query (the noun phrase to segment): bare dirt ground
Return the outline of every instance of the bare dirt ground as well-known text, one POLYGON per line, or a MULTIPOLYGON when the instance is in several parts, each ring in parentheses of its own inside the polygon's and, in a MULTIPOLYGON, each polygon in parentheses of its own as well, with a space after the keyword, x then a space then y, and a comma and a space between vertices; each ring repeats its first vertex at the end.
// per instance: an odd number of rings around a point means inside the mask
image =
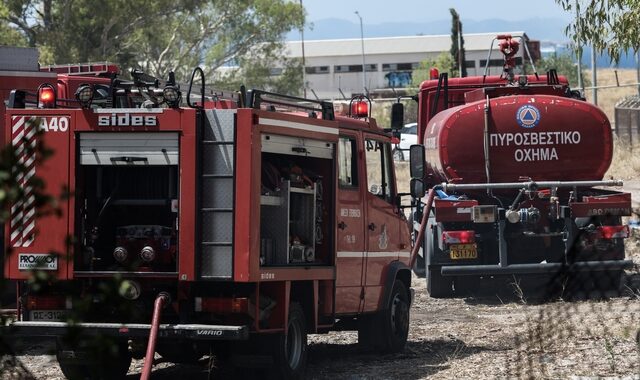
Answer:
MULTIPOLYGON (((640 280, 635 273, 629 273, 626 283, 619 292, 612 292, 594 298, 568 302, 560 300, 538 301, 518 296, 516 285, 500 294, 480 294, 473 297, 439 300, 427 296, 424 279, 413 279, 416 297, 412 308, 410 336, 404 353, 389 355, 379 355, 366 351, 357 345, 357 332, 336 332, 324 335, 312 335, 309 339, 309 359, 307 377, 311 379, 410 379, 507 378, 584 378, 617 377, 638 378, 640 371, 640 356, 636 335, 640 328, 640 298, 638 288, 640 280)), ((64 379, 51 352, 53 345, 45 341, 24 344, 18 357, 22 364, 38 379, 64 379)), ((226 374, 208 370, 209 360, 205 358, 197 365, 176 365, 164 363, 155 368, 153 379, 187 378, 197 379, 228 378, 226 374)), ((138 378, 143 362, 136 360, 131 366, 128 379, 138 378)))

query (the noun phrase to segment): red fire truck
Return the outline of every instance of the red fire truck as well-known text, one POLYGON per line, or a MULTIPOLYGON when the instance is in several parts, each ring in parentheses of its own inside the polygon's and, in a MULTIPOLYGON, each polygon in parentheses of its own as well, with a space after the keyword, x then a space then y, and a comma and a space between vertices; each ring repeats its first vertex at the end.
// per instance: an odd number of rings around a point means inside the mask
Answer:
MULTIPOLYGON (((19 318, 8 330, 14 334, 56 337, 58 361, 65 376, 111 377, 125 375, 132 357, 147 356, 143 379, 151 368, 154 352, 173 362, 194 361, 214 350, 216 357, 228 356, 245 366, 258 362, 267 364, 283 378, 303 377, 307 354, 307 335, 339 329, 357 330, 360 342, 373 349, 389 352, 402 351, 408 335, 410 301, 410 236, 397 194, 391 150, 391 137, 376 125, 369 112, 370 102, 353 100, 346 115, 335 115, 332 104, 290 97, 254 90, 225 95, 205 89, 203 72, 196 68, 185 98, 188 106, 181 106, 181 91, 172 76, 164 82, 135 71, 131 82, 112 77, 107 84, 86 83, 69 92, 70 78, 59 78, 57 85, 42 85, 38 93, 39 108, 29 108, 16 102, 8 103, 6 137, 18 149, 38 138, 55 153, 40 166, 26 166, 21 176, 37 175, 45 181, 48 192, 59 197, 61 215, 35 219, 28 200, 12 206, 11 223, 6 226, 7 245, 13 253, 6 258, 5 277, 19 281, 19 318), (50 274, 56 280, 34 288, 25 281, 34 270, 50 274), (113 350, 97 351, 90 338, 96 335, 109 341, 113 350), (63 188, 71 189, 73 197, 61 197, 63 188), (244 360, 246 356, 265 360, 244 360)), ((26 94, 14 93, 10 99, 23 99, 26 94)))
MULTIPOLYGON (((629 235, 628 226, 622 224, 621 217, 632 215, 630 194, 602 187, 621 186, 622 181, 602 180, 612 160, 613 142, 610 124, 604 113, 597 107, 584 101, 578 92, 570 90, 567 80, 552 71, 544 75, 514 75, 515 56, 520 44, 516 38, 505 35, 496 37, 505 59, 503 75, 497 76, 477 76, 449 79, 446 72, 422 83, 419 94, 418 139, 423 144, 413 146, 411 160, 412 192, 416 200, 423 197, 425 188, 431 188, 428 197, 423 199, 414 215, 417 246, 423 246, 417 259, 416 272, 426 276, 428 292, 434 297, 446 297, 482 288, 483 281, 496 277, 508 278, 511 283, 523 277, 546 277, 554 288, 565 286, 565 291, 617 289, 624 269, 632 266, 632 261, 625 260, 624 241, 629 235)), ((403 108, 399 102, 393 122, 400 127, 403 108)))
MULTIPOLYGON (((80 83, 109 83, 109 80, 104 78, 117 72, 117 68, 114 64, 104 63, 60 65, 40 67, 38 60, 39 56, 37 48, 31 48, 0 46, 0 100, 0 131, 5 131, 5 115, 6 109, 5 102, 13 89, 18 89, 28 92, 35 93, 40 85, 44 83, 56 83, 57 79, 64 77, 67 85, 63 88, 72 94, 80 83)), ((4 312, 12 312, 14 309, 4 309, 8 306, 12 308, 15 306, 15 288, 11 282, 11 286, 5 286, 0 302, 4 312)), ((5 146, 6 133, 0 133, 0 146, 5 146)), ((4 227, 0 232, 0 240, 4 239, 4 227)))

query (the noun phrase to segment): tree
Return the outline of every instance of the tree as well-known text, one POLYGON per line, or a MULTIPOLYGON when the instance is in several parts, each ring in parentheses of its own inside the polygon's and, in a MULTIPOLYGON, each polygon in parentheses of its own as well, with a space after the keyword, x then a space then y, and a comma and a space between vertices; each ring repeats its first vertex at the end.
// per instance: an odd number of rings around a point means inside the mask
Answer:
POLYGON ((640 49, 640 0, 610 0, 606 1, 596 0, 555 0, 567 11, 574 12, 578 17, 566 28, 565 32, 570 35, 576 46, 576 51, 581 52, 582 45, 592 45, 595 51, 599 53, 606 52, 614 63, 619 62, 621 52, 625 52, 630 49, 637 51, 640 49))
POLYGON ((449 77, 455 77, 457 74, 457 69, 454 69, 455 63, 451 55, 443 52, 435 59, 428 59, 421 62, 420 63, 419 67, 412 72, 412 86, 418 88, 422 82, 429 79, 429 73, 431 68, 437 68, 440 73, 447 72, 449 73, 449 77))
POLYGON ((453 76, 454 67, 459 71, 461 70, 461 77, 466 77, 467 75, 466 67, 465 62, 465 58, 464 39, 462 35, 462 26, 459 15, 454 8, 450 8, 450 12, 452 17, 452 21, 451 36, 452 42, 450 52, 455 66, 451 68, 452 76, 453 76))
POLYGON ((236 89, 244 84, 248 89, 255 88, 293 96, 299 96, 301 91, 302 83, 302 73, 301 60, 297 59, 279 58, 279 65, 282 67, 274 68, 271 64, 277 60, 273 57, 265 58, 251 56, 240 59, 237 66, 226 71, 214 75, 213 87, 224 89, 236 89))
POLYGON ((269 58, 279 57, 278 52, 283 46, 282 40, 285 33, 292 29, 300 29, 304 23, 304 10, 299 4, 285 0, 246 0, 229 2, 185 0, 57 0, 5 0, 5 4, 1 6, 0 21, 19 32, 30 46, 39 47, 42 63, 65 63, 109 60, 118 63, 123 69, 140 68, 154 76, 165 77, 170 70, 175 70, 178 80, 186 80, 193 66, 202 65, 208 75, 229 62, 242 62, 247 55, 269 58))
MULTIPOLYGON (((539 73, 545 73, 551 69, 555 69, 559 75, 563 75, 567 77, 569 84, 573 87, 578 86, 578 81, 577 70, 574 58, 568 54, 554 54, 547 57, 544 57, 537 62, 536 63, 536 67, 539 73)), ((583 76, 583 83, 585 87, 591 86, 589 79, 583 76)))

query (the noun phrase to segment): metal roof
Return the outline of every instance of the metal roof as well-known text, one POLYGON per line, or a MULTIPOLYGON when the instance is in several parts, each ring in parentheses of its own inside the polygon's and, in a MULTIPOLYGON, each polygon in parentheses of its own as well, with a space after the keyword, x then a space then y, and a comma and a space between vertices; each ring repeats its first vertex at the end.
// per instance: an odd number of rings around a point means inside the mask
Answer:
POLYGON ((624 98, 619 101, 615 104, 615 109, 640 109, 640 97, 636 95, 632 95, 624 98))
MULTIPOLYGON (((424 53, 432 52, 437 53, 450 50, 451 44, 451 35, 419 35, 417 36, 410 36, 375 38, 364 38, 364 50, 367 55, 388 54, 424 53)), ((304 40, 305 57, 352 56, 361 54, 361 38, 353 39, 311 40, 304 40)), ((529 37, 522 31, 504 32, 463 34, 465 51, 488 51, 494 38, 499 34, 509 34, 513 36, 523 36, 526 41, 529 37)), ((288 41, 286 45, 290 57, 301 57, 301 41, 288 41)), ((498 49, 497 43, 493 43, 494 50, 498 49)))

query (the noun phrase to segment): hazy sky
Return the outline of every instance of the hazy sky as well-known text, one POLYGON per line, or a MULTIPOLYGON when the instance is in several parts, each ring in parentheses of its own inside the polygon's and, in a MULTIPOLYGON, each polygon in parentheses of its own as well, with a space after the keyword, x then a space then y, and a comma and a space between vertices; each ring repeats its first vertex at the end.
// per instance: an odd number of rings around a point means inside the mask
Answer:
POLYGON ((363 19, 363 24, 374 24, 386 22, 409 22, 447 19, 450 17, 449 8, 455 8, 460 15, 462 22, 466 19, 471 20, 497 19, 510 20, 519 20, 531 18, 560 18, 568 20, 573 17, 566 12, 553 0, 451 0, 447 1, 421 0, 362 0, 358 1, 346 0, 301 0, 308 13, 308 20, 312 22, 316 20, 331 18, 338 18, 356 22, 360 21, 354 13, 357 9, 363 19))

